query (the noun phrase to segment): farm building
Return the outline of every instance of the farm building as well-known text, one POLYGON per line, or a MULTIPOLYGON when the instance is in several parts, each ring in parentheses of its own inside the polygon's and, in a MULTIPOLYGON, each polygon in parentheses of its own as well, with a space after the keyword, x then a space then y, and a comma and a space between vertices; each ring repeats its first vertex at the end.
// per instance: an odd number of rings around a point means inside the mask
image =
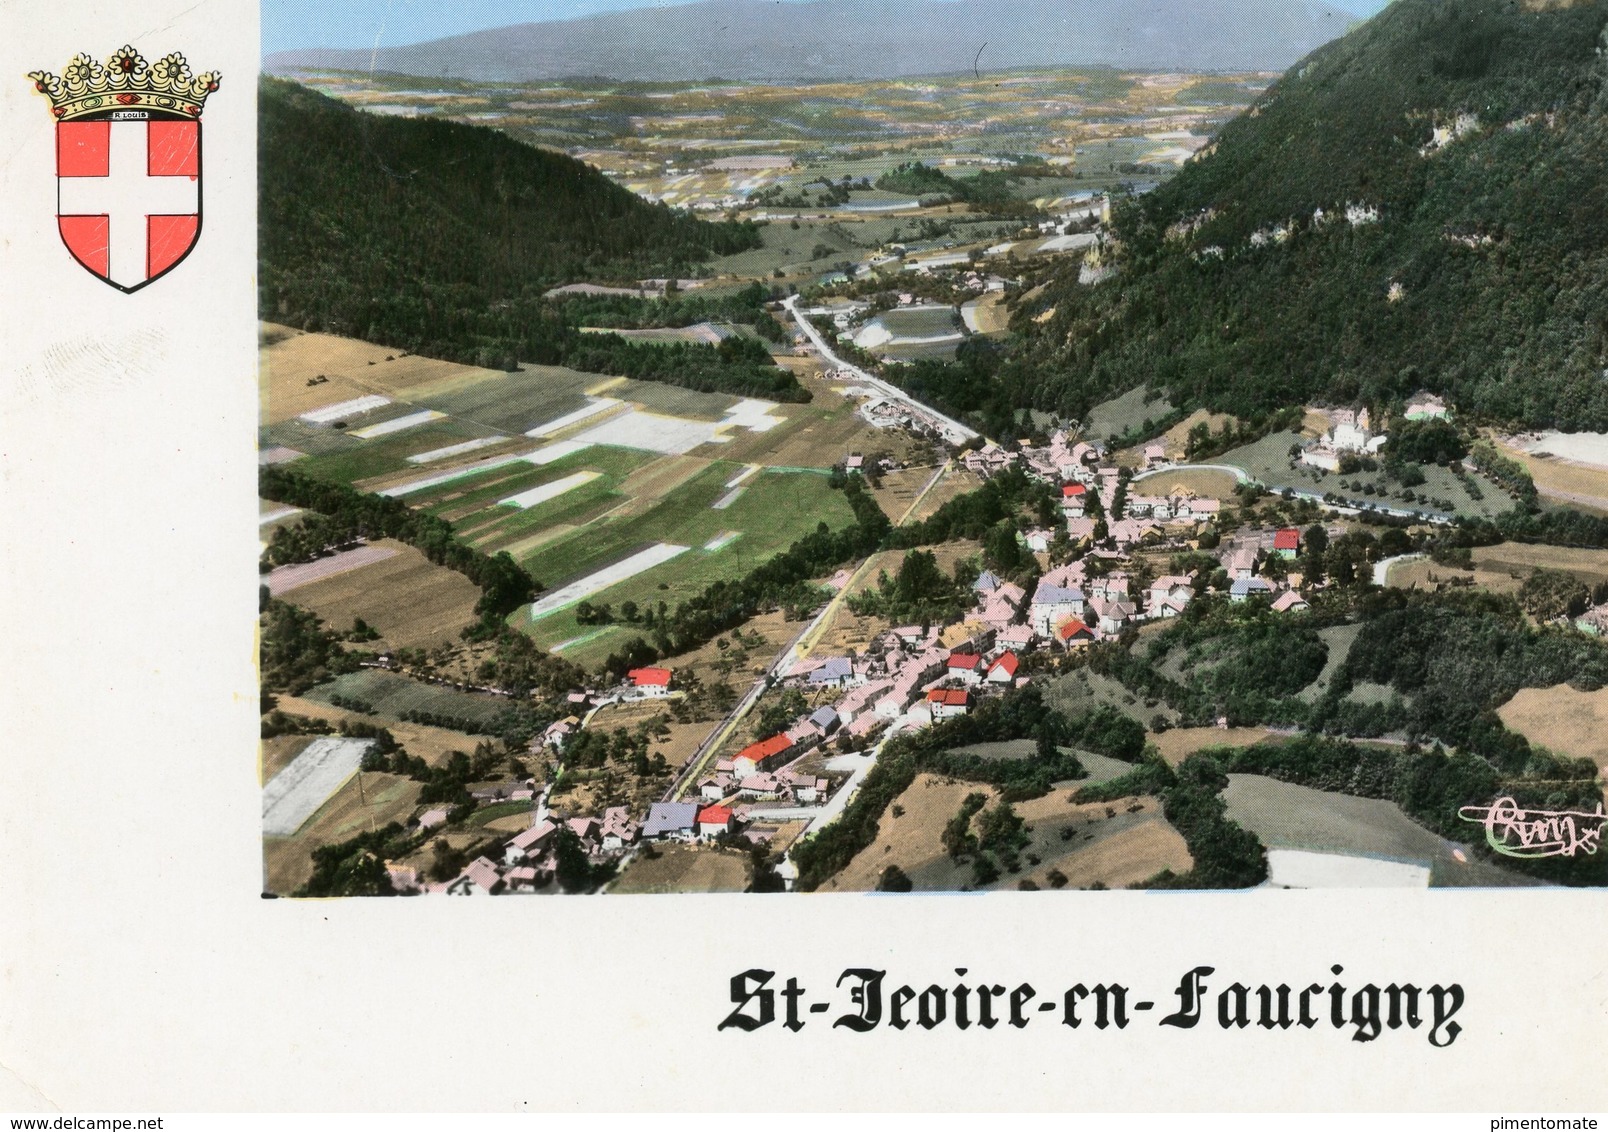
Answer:
POLYGON ((1007 651, 998 657, 989 665, 985 679, 988 683, 1009 685, 1014 682, 1019 666, 1019 659, 1015 653, 1007 651))
POLYGON ((1275 612, 1303 612, 1310 609, 1310 604, 1297 592, 1292 590, 1280 595, 1274 602, 1271 609, 1275 612))
POLYGON ((627 674, 632 686, 648 698, 656 698, 668 696, 672 679, 672 670, 660 667, 644 667, 630 670, 627 674))
POLYGON ((1061 621, 1056 627, 1053 634, 1055 640, 1064 647, 1069 648, 1091 644, 1095 638, 1093 630, 1079 618, 1073 617, 1061 621))
POLYGON ((630 817, 626 806, 616 806, 605 809, 600 831, 601 847, 606 850, 620 850, 636 842, 640 831, 636 823, 630 817))
POLYGON ((823 706, 809 716, 809 721, 818 728, 823 736, 829 736, 840 727, 841 720, 836 710, 829 706, 823 706))
POLYGON ((468 896, 493 894, 502 890, 503 881, 494 863, 482 856, 475 859, 458 876, 442 885, 430 887, 432 893, 468 896))
POLYGON ((1250 577, 1236 580, 1233 584, 1230 591, 1230 600, 1237 603, 1245 601, 1252 596, 1269 596, 1273 591, 1273 587, 1268 581, 1259 577, 1250 577))
POLYGON ((513 865, 538 855, 542 852, 549 837, 556 832, 557 827, 551 822, 544 820, 518 834, 504 848, 504 859, 506 864, 513 865))
POLYGON ((1404 417, 1407 421, 1443 420, 1450 418, 1450 410, 1442 398, 1429 393, 1419 393, 1409 400, 1405 408, 1404 417))

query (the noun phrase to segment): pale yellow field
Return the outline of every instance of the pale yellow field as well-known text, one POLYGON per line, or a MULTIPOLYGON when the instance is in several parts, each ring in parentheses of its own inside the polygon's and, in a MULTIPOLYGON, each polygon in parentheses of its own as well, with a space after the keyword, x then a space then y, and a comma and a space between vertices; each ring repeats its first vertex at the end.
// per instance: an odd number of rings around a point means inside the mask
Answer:
POLYGON ((975 308, 975 318, 980 332, 985 335, 1003 333, 1008 329, 1010 312, 1005 303, 1005 296, 1003 292, 994 292, 981 296, 975 308))
POLYGON ((891 807, 881 818, 877 838, 856 856, 845 869, 821 886, 821 891, 863 891, 875 889, 882 873, 889 865, 896 865, 908 874, 924 865, 946 856, 941 840, 943 828, 956 814, 963 800, 972 793, 984 793, 992 804, 998 793, 992 786, 963 782, 921 773, 894 803, 905 811, 895 818, 891 807))
POLYGON ((287 599, 318 614, 336 632, 348 631, 358 616, 381 635, 381 640, 361 646, 369 649, 426 647, 457 640, 460 631, 475 619, 473 610, 481 591, 461 573, 431 563, 418 550, 398 542, 386 539, 376 544, 397 550, 393 557, 294 589, 287 599))
POLYGON ((1212 727, 1178 728, 1148 735, 1148 741, 1156 746, 1169 765, 1177 766, 1190 755, 1205 748, 1223 746, 1240 748, 1252 746, 1273 736, 1267 729, 1238 727, 1223 729, 1212 727))
POLYGON ((1053 868, 1067 878, 1067 888, 1088 888, 1099 882, 1109 889, 1122 888, 1148 880, 1166 869, 1181 876, 1193 868, 1193 861, 1183 837, 1159 815, 1159 801, 1145 797, 1142 802, 1147 811, 1155 810, 1155 819, 1117 832, 1078 849, 1029 873, 1026 877, 1044 889, 1050 888, 1048 874, 1053 868))
POLYGON ((1148 479, 1134 489, 1148 495, 1183 495, 1230 500, 1235 497, 1236 478, 1229 473, 1202 469, 1183 469, 1148 479))
MULTIPOLYGON (((1028 860, 1020 873, 1004 878, 1002 887, 1014 887, 1027 880, 1041 889, 1052 889, 1049 873, 1059 871, 1069 888, 1088 888, 1098 884, 1115 889, 1142 882, 1167 869, 1182 875, 1194 865, 1182 836, 1166 822, 1157 798, 1141 797, 1116 803, 1072 804, 1073 789, 1063 788, 1013 807, 1025 823, 1040 830, 1032 850, 1041 858, 1036 866, 1028 860), (1076 835, 1065 839, 1044 833, 1069 825, 1076 835)), ((949 863, 941 834, 968 795, 981 792, 993 805, 998 793, 993 787, 921 773, 894 803, 904 811, 895 818, 892 805, 879 822, 878 837, 835 877, 823 884, 820 891, 862 891, 875 889, 884 870, 893 864, 917 880, 917 888, 930 888, 937 877, 940 885, 962 886, 969 870, 949 863)))
POLYGON ((1504 455, 1523 464, 1533 479, 1539 493, 1558 502, 1589 511, 1608 513, 1608 470, 1551 456, 1542 458, 1502 442, 1500 438, 1491 435, 1504 455))
POLYGON ((624 894, 741 892, 747 887, 749 879, 749 863, 745 854, 731 850, 671 846, 658 849, 659 856, 654 860, 641 853, 610 888, 609 892, 624 894))
POLYGON ((1522 689, 1497 711, 1503 723, 1532 742, 1569 756, 1592 759, 1600 769, 1608 769, 1608 688, 1589 693, 1576 691, 1565 684, 1546 689, 1522 689))
POLYGON ((1398 564, 1389 571, 1388 585, 1399 588, 1435 589, 1455 580, 1470 580, 1476 587, 1496 593, 1516 593, 1533 569, 1540 568, 1571 572, 1589 586, 1608 581, 1608 551, 1511 543, 1505 543, 1490 547, 1475 548, 1472 552, 1474 571, 1461 570, 1422 559, 1398 564))
POLYGON ((265 424, 277 423, 324 406, 336 404, 372 394, 394 397, 423 385, 458 377, 479 377, 490 371, 411 355, 405 357, 398 349, 373 345, 358 340, 297 330, 265 322, 261 327, 260 374, 259 390, 261 421, 265 424), (329 380, 309 387, 308 380, 324 374, 329 380))

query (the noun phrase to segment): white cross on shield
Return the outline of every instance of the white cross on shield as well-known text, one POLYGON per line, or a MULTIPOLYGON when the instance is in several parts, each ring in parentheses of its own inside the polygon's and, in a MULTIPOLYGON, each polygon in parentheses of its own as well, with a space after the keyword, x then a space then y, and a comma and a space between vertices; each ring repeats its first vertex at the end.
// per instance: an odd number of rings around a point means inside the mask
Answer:
POLYGON ((144 112, 113 112, 110 117, 57 124, 58 225, 65 244, 78 262, 98 277, 125 292, 136 291, 176 267, 193 246, 200 230, 200 121, 160 117, 144 112))

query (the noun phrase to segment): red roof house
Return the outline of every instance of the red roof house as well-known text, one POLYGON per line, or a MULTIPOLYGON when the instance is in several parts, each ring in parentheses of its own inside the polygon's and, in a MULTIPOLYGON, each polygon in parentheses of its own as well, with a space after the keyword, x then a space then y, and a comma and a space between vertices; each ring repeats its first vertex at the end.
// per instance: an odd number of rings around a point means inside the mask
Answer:
POLYGON ((698 812, 696 819, 699 837, 713 837, 730 831, 733 824, 733 811, 728 807, 721 805, 706 806, 698 812))
POLYGON ((947 671, 949 676, 958 677, 969 682, 975 682, 981 679, 986 667, 981 656, 974 653, 953 652, 949 656, 947 662, 947 671))
POLYGON ((986 680, 991 683, 1009 684, 1013 682, 1019 667, 1019 660, 1015 653, 1008 651, 997 658, 988 668, 986 680))
POLYGON ((1285 528, 1279 530, 1275 533, 1273 550, 1277 553, 1292 557, 1299 551, 1300 539, 1300 532, 1294 528, 1285 528))
POLYGON ((1094 637, 1093 631, 1081 620, 1076 618, 1069 618, 1058 625, 1055 629, 1055 637, 1062 645, 1069 646, 1087 643, 1093 641, 1094 637))
POLYGON ((1082 484, 1074 483, 1063 485, 1062 490, 1063 499, 1082 498, 1087 492, 1087 487, 1082 484))
POLYGON ((773 769, 781 763, 792 749, 794 744, 787 734, 783 733, 750 745, 742 750, 733 760, 733 771, 739 778, 746 777, 750 774, 773 769), (746 761, 753 769, 742 766, 746 761))
POLYGON ((656 692, 660 694, 667 693, 672 679, 672 670, 660 667, 645 667, 630 670, 627 675, 634 687, 645 690, 651 693, 656 692))
POLYGON ((935 722, 965 714, 969 711, 971 704, 971 693, 964 689, 949 689, 935 688, 927 694, 927 703, 935 722))

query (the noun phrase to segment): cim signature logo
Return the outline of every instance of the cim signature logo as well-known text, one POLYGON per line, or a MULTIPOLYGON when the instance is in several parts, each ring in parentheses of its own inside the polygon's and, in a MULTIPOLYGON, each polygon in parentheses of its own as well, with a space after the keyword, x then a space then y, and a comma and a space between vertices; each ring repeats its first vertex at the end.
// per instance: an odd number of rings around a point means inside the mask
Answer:
POLYGON ((1501 797, 1487 807, 1467 806, 1459 810, 1459 817, 1484 826, 1488 844, 1496 853, 1519 858, 1535 858, 1557 856, 1573 857, 1580 853, 1595 854, 1601 841, 1605 812, 1600 802, 1594 811, 1525 810, 1509 797, 1501 797))

